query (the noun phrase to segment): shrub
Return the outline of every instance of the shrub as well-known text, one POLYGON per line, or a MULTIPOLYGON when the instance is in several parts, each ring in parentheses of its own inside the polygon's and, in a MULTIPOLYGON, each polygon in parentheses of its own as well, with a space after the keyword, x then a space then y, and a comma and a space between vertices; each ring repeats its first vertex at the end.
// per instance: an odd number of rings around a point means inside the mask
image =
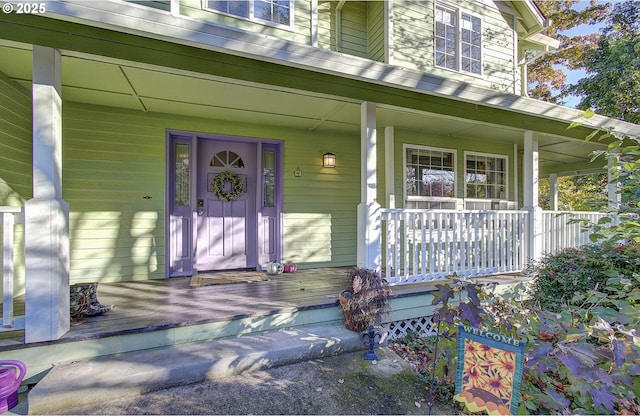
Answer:
POLYGON ((640 252, 637 244, 625 245, 607 245, 602 246, 588 245, 577 249, 573 248, 566 249, 553 255, 545 255, 537 262, 529 266, 528 272, 534 279, 531 287, 532 297, 543 309, 557 312, 565 309, 576 295, 601 287, 606 284, 607 280, 611 277, 625 276, 629 277, 636 273, 640 272, 640 252))
POLYGON ((519 413, 528 414, 640 414, 640 338, 634 329, 640 326, 640 273, 627 276, 608 277, 598 288, 585 291, 568 300, 567 308, 557 312, 542 309, 535 305, 524 308, 520 302, 486 294, 481 288, 472 283, 456 281, 453 285, 439 285, 434 297, 434 305, 441 305, 436 311, 442 318, 438 343, 407 340, 408 347, 396 347, 401 351, 421 347, 424 365, 417 367, 427 374, 434 374, 439 392, 452 390, 457 359, 456 338, 457 324, 462 323, 527 341, 519 413), (468 293, 459 303, 450 302, 456 294, 468 293), (436 366, 431 364, 437 348, 436 366))

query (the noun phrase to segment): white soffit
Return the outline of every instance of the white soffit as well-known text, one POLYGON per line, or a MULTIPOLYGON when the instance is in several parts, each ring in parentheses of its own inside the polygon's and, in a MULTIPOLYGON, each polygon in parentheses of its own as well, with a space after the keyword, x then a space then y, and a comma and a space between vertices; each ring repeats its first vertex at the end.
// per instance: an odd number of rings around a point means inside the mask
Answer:
POLYGON ((557 49, 560 45, 560 41, 540 33, 537 33, 526 37, 525 40, 536 44, 549 47, 553 49, 557 49))

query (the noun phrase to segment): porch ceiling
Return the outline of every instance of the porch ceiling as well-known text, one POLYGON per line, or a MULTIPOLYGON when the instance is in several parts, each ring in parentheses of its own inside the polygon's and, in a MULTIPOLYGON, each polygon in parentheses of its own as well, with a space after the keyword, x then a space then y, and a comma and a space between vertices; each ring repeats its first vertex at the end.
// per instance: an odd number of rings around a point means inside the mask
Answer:
MULTIPOLYGON (((295 129, 314 130, 330 133, 360 134, 360 102, 345 98, 282 88, 140 64, 63 51, 62 66, 63 97, 65 101, 108 106, 148 112, 173 114, 271 126, 284 126, 295 129)), ((393 126, 430 135, 444 136, 456 139, 514 143, 522 146, 523 130, 491 124, 387 106, 378 106, 378 126, 393 126)), ((571 174, 579 170, 585 172, 584 164, 593 150, 601 148, 601 144, 584 142, 577 146, 575 140, 564 137, 539 135, 540 169, 543 175, 553 172, 571 174)), ((0 71, 26 89, 31 90, 32 55, 31 45, 0 40, 0 71)))

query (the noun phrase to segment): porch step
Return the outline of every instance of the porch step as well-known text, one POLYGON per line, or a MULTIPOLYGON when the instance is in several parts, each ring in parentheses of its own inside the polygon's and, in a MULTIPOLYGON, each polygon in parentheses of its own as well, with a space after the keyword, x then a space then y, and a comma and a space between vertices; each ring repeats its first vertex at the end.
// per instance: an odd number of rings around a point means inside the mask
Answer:
POLYGON ((48 414, 84 405, 104 402, 118 398, 135 396, 161 389, 276 367, 333 355, 364 349, 358 334, 348 330, 342 324, 300 328, 202 343, 170 347, 107 357, 57 366, 53 367, 27 395, 28 414, 48 414))

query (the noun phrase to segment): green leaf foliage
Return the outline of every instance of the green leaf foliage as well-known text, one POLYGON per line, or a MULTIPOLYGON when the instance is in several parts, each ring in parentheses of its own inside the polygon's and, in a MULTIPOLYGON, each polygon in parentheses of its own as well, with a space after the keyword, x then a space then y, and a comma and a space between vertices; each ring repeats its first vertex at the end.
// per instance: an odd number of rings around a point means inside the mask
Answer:
POLYGON ((640 123, 640 61, 640 1, 634 0, 614 3, 606 25, 602 30, 597 41, 597 47, 590 49, 587 53, 587 58, 583 62, 587 75, 575 84, 565 89, 565 94, 572 94, 582 97, 578 108, 594 110, 598 113, 634 123, 640 123))
POLYGON ((634 245, 606 245, 602 246, 592 245, 582 247, 578 249, 572 248, 566 249, 554 255, 546 255, 536 262, 531 264, 526 272, 534 278, 531 288, 533 297, 542 308, 552 311, 561 311, 570 303, 582 302, 582 299, 572 300, 576 294, 583 294, 602 286, 606 284, 611 275, 631 276, 635 273, 640 273, 640 265, 635 258, 640 256, 640 246, 634 245))
POLYGON ((525 355, 519 414, 640 414, 640 335, 635 332, 640 326, 640 259, 638 247, 620 246, 614 247, 587 246, 578 250, 564 251, 532 265, 533 286, 539 288, 580 288, 573 296, 569 296, 573 289, 555 297, 555 302, 561 304, 560 308, 554 306, 549 292, 544 292, 550 303, 540 302, 540 294, 534 291, 503 297, 488 293, 486 289, 471 282, 439 285, 435 298, 440 306, 436 316, 444 317, 438 325, 439 336, 419 339, 416 335, 409 336, 405 342, 394 343, 396 349, 404 350, 407 344, 420 351, 424 364, 417 367, 426 380, 434 380, 439 400, 451 403, 457 362, 456 325, 460 323, 528 341, 525 355), (537 279, 548 280, 543 285, 537 279))
MULTIPOLYGON (((610 11, 610 7, 607 3, 597 2, 590 2, 583 7, 575 7, 579 4, 579 0, 560 0, 556 1, 541 1, 535 2, 552 24, 545 29, 547 35, 560 41, 560 46, 555 50, 540 55, 529 65, 528 80, 531 87, 529 93, 530 97, 562 105, 565 96, 564 92, 567 88, 567 77, 562 67, 572 70, 584 69, 590 56, 590 52, 597 47, 599 37, 598 33, 572 35, 568 30, 579 26, 583 27, 600 23, 606 20, 610 11)), ((531 52, 527 58, 533 58, 535 53, 531 52)))

